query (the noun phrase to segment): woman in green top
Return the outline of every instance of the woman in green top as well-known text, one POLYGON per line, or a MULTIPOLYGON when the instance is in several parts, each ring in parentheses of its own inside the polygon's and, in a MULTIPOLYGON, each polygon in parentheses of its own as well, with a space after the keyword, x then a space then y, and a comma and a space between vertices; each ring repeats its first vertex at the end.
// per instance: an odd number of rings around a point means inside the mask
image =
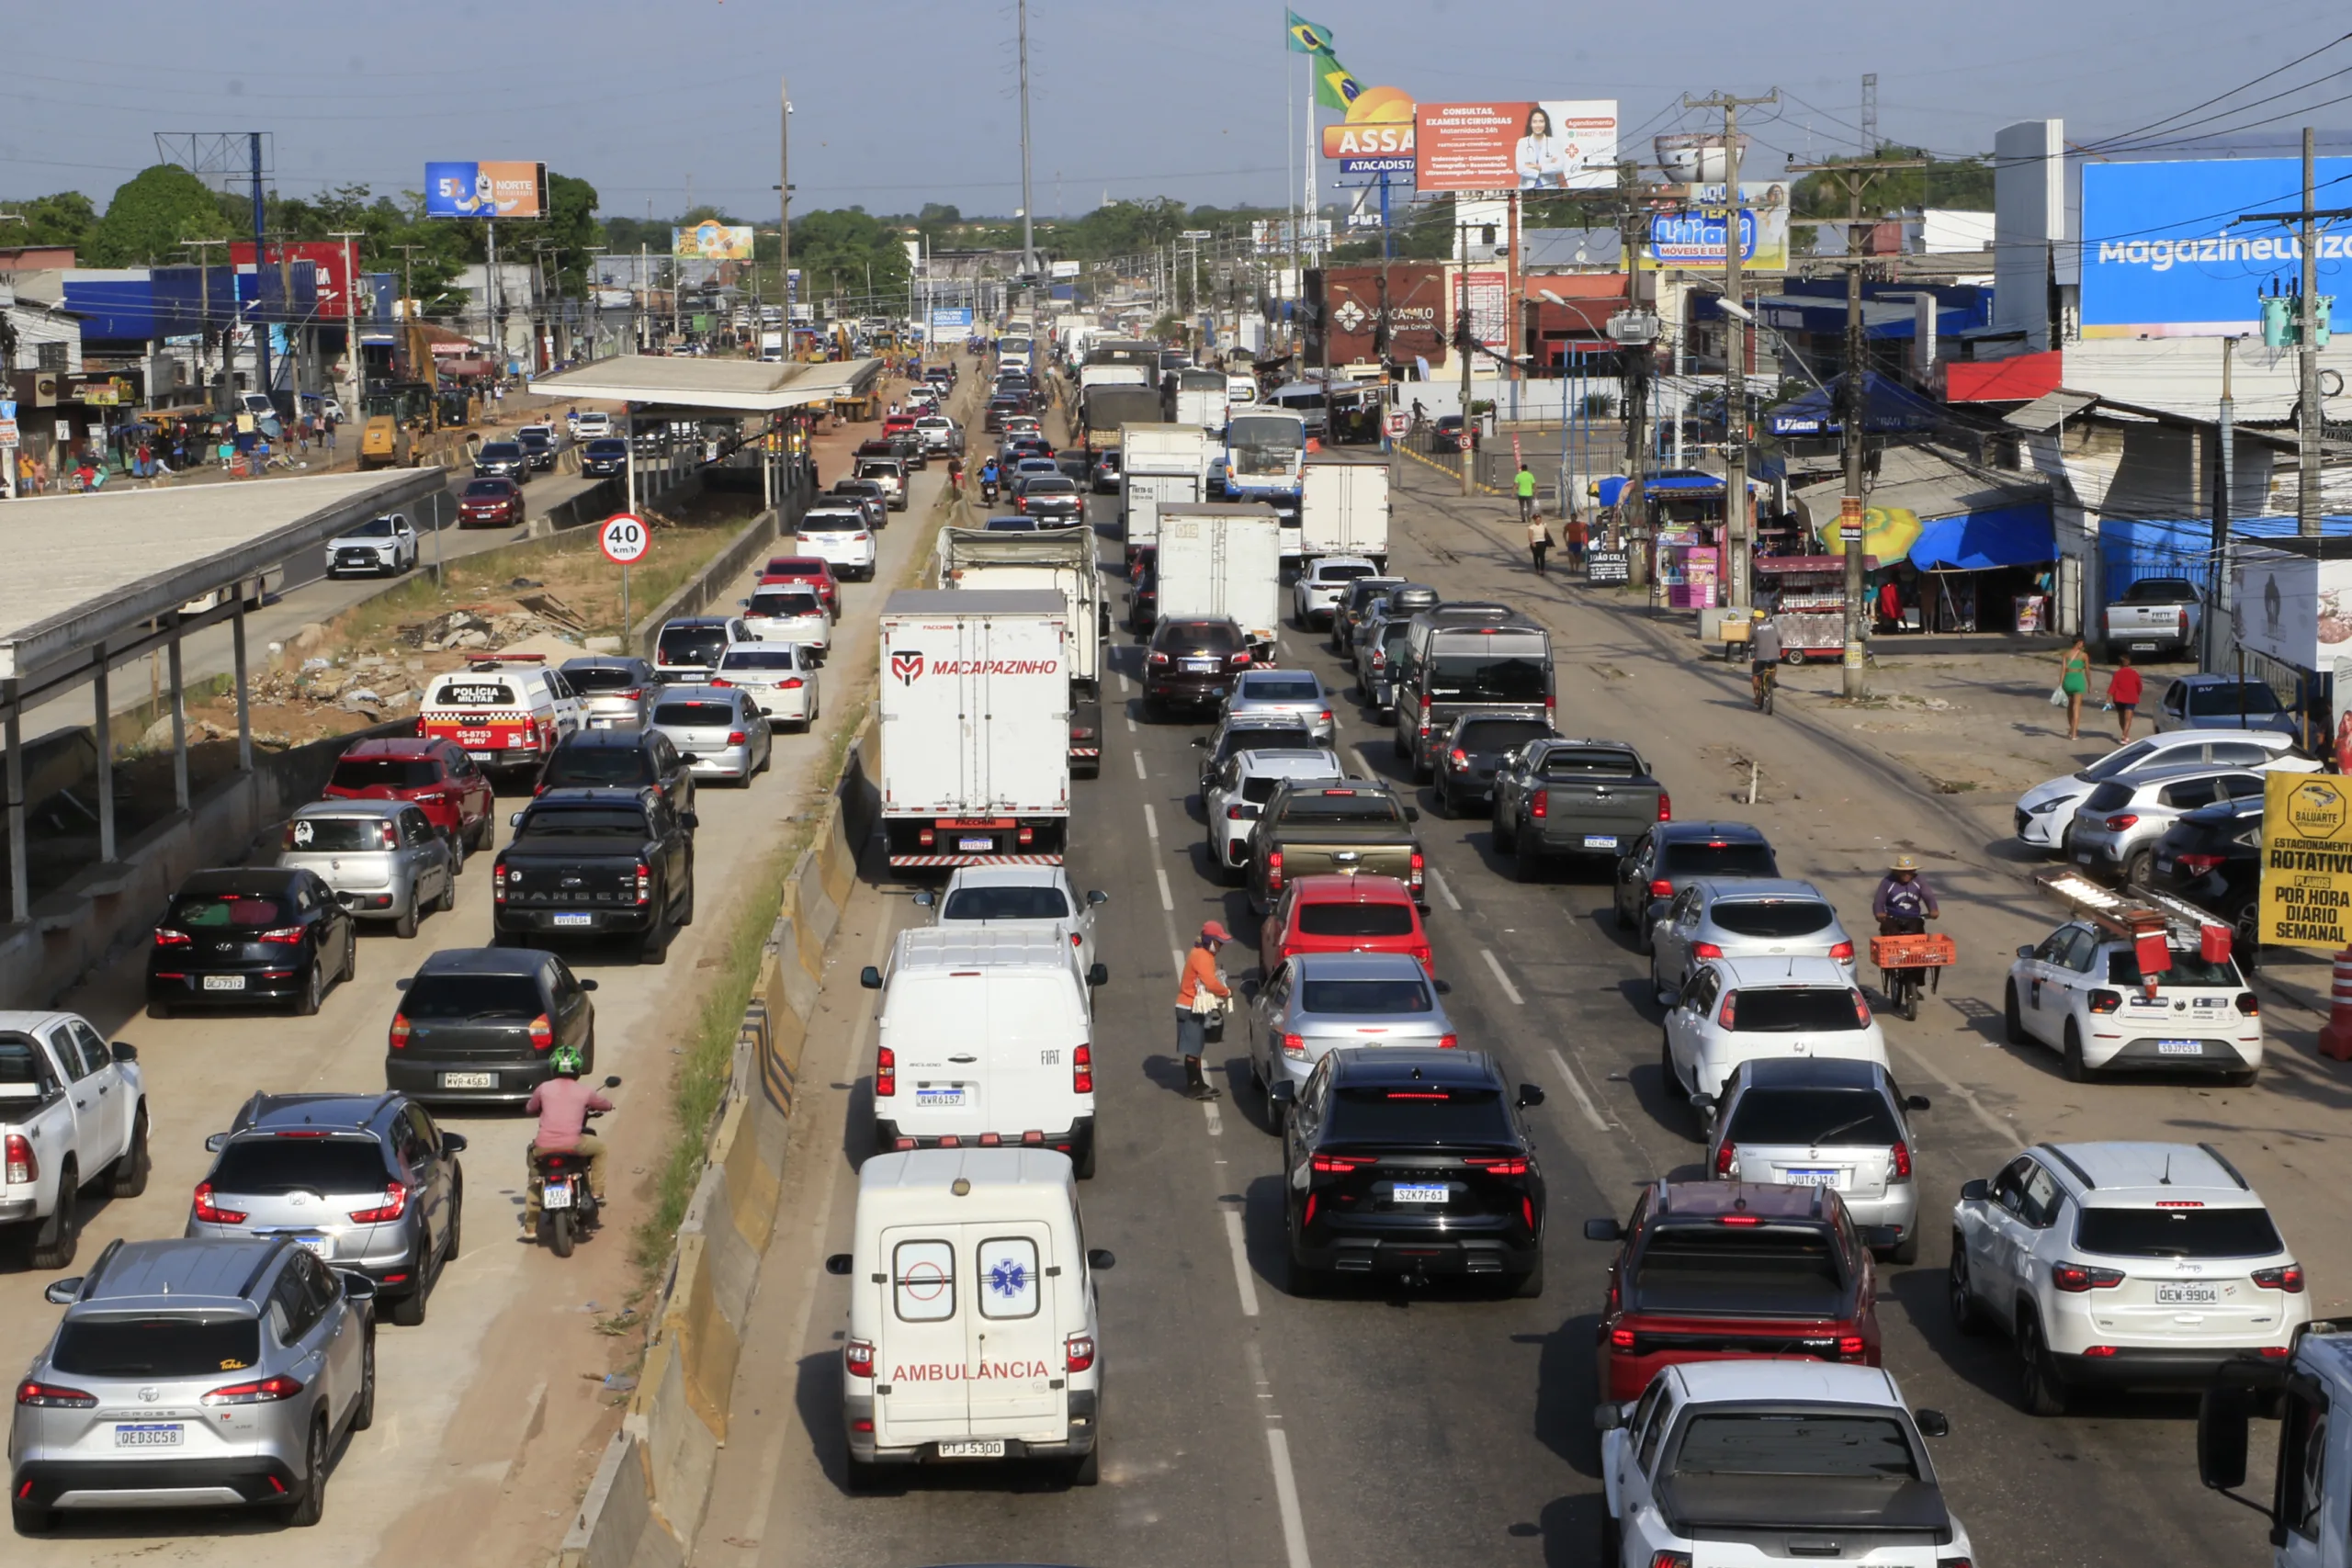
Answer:
POLYGON ((2069 740, 2078 739, 2081 708, 2089 682, 2090 662, 2083 638, 2077 635, 2063 657, 2061 688, 2065 696, 2069 726, 2069 740))

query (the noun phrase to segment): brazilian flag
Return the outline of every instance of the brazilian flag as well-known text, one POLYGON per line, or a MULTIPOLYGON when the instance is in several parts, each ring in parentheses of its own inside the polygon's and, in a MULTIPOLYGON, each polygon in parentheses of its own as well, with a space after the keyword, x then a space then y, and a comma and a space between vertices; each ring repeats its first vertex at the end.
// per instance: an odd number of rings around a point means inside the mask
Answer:
POLYGON ((1316 54, 1328 54, 1332 46, 1332 33, 1319 24, 1307 21, 1295 13, 1286 10, 1287 50, 1291 52, 1316 54))
POLYGON ((1346 112, 1363 91, 1362 84, 1327 51, 1319 61, 1315 81, 1315 100, 1319 106, 1346 112))

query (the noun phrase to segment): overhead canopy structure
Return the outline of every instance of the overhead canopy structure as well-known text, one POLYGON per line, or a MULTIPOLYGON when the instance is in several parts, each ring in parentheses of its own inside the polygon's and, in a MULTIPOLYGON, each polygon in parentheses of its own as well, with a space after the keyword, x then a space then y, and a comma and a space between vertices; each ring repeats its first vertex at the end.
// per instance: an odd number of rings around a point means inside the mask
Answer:
MULTIPOLYGON (((1882 455, 1880 476, 1869 491, 1864 512, 1864 548, 1884 561, 1905 558, 1920 570, 1978 570, 2047 563, 2057 557, 2048 488, 2025 476, 1991 473, 1925 446, 1889 446, 1882 455)), ((1844 487, 1841 478, 1796 491, 1793 500, 1831 553, 1843 549, 1837 525, 1844 487)))
MULTIPOLYGON (((1905 388, 1892 378, 1875 371, 1866 373, 1862 388, 1864 429, 1872 434, 1933 431, 1949 418, 1936 404, 1905 388)), ((1817 436, 1841 434, 1846 378, 1842 374, 1802 396, 1767 411, 1765 418, 1769 432, 1775 436, 1817 436)))
POLYGON ((629 355, 616 356, 530 381, 531 393, 550 398, 607 400, 653 406, 767 413, 867 395, 880 376, 883 363, 876 358, 832 362, 775 362, 729 358, 629 355))
POLYGON ((271 479, 157 490, 122 490, 14 501, 5 510, 13 536, 27 544, 0 579, 0 680, 36 683, 44 670, 67 662, 83 663, 95 647, 205 595, 318 547, 354 525, 444 490, 447 476, 436 467, 417 469, 271 479))

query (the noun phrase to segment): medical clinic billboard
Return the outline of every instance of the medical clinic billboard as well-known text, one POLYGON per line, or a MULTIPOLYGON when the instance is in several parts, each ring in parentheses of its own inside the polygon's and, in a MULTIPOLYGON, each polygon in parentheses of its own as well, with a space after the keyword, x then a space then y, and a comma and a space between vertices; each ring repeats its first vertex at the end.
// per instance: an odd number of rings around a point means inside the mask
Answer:
POLYGON ((1542 100, 1417 105, 1413 145, 1417 192, 1591 189, 1613 187, 1617 178, 1618 110, 1617 100, 1542 100))
POLYGON ((548 212, 546 165, 540 162, 429 162, 425 166, 425 217, 433 218, 537 219, 548 212))
MULTIPOLYGON (((2249 335, 2258 331, 2259 295, 2278 282, 2291 288, 2300 276, 2300 246, 2291 227, 2275 222, 2236 223, 2239 214, 2298 209, 2301 203, 2301 160, 2274 158, 2139 163, 2087 163, 2083 168, 2080 309, 2084 338, 2249 335)), ((2345 255, 2352 232, 2323 233, 2318 292, 2342 296, 2352 278, 2345 255)), ((2345 204, 2328 198, 2332 183, 2352 180, 2352 156, 2318 159, 2316 183, 2323 208, 2345 204)))

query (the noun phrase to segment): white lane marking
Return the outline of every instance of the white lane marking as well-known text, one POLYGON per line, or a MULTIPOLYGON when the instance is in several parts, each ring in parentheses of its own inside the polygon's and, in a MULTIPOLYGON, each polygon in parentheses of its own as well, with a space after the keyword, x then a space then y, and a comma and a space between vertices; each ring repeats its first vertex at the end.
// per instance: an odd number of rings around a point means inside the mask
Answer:
POLYGON ((1123 693, 1131 693, 1133 689, 1131 682, 1123 671, 1114 671, 1117 675, 1123 693))
POLYGON ((1173 944, 1173 931, 1172 921, 1167 921, 1164 916, 1164 923, 1168 925, 1171 942, 1170 952, 1173 970, 1181 977, 1184 967, 1186 956, 1184 950, 1181 947, 1173 944))
POLYGON ((1426 880, 1436 889, 1450 909, 1458 912, 1464 908, 1433 866, 1425 867, 1426 880))
POLYGON ((1155 840, 1159 840, 1159 834, 1157 823, 1155 808, 1151 804, 1148 803, 1143 807, 1148 837, 1155 840))
POLYGON ((1517 989, 1490 949, 1481 948, 1480 953, 1504 992, 1514 1005, 1524 1005, 1524 998, 1517 989))
POLYGON ((1216 1104, 1212 1101, 1201 1101, 1208 1134, 1212 1136, 1221 1136, 1222 1133, 1221 1116, 1216 1104))
POLYGON ((1586 1119, 1598 1130, 1607 1132, 1611 1124, 1604 1117, 1582 1085, 1577 1076, 1568 1066, 1556 1049, 1548 1049, 1545 1055, 1577 1103, 1586 1119))
MULTIPOLYGON (((1170 886, 1165 868, 1154 867, 1163 912, 1172 913, 1174 908, 1170 886)), ((1181 972, 1182 963, 1180 957, 1179 967, 1181 972)))
POLYGON ((1138 728, 1133 716, 1129 715, 1124 716, 1126 727, 1131 734, 1139 733, 1138 728))
POLYGON ((1267 1434, 1284 1539, 1288 1568, 1311 1568, 1299 1498, 1284 1431, 1270 1425, 1267 1434))
POLYGON ((1147 775, 1144 760, 1139 750, 1131 754, 1138 780, 1146 779, 1147 775))
POLYGON ((1242 1214, 1237 1207, 1224 1207, 1222 1217, 1227 1239, 1242 1311, 1245 1316, 1253 1318, 1259 1315, 1259 1303, 1247 1257, 1247 1246, 1242 1214))

